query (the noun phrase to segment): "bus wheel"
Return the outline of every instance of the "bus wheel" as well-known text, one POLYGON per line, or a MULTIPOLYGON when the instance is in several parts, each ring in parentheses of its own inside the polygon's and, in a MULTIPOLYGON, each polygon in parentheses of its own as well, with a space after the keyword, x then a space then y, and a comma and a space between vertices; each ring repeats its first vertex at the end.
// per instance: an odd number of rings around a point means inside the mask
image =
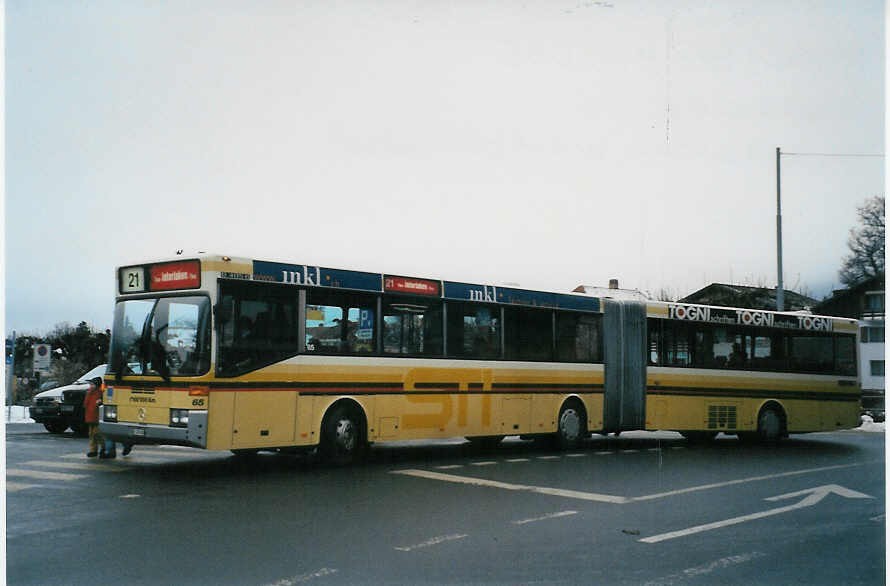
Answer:
POLYGON ((361 421, 355 410, 349 408, 345 405, 339 405, 328 412, 322 424, 320 449, 322 457, 327 461, 336 465, 345 465, 356 459, 360 452, 363 444, 361 436, 361 421))
POLYGON ((586 415, 582 406, 576 401, 571 401, 564 404, 560 411, 558 419, 556 436, 555 438, 557 447, 561 449, 571 449, 578 446, 587 434, 586 425, 586 415))
POLYGON ((784 422, 780 413, 773 407, 768 407, 762 410, 758 418, 757 437, 760 441, 768 443, 774 443, 783 437, 784 433, 784 422))
POLYGON ((43 424, 47 431, 54 434, 60 434, 64 432, 67 428, 67 424, 63 423, 52 422, 48 422, 43 424))

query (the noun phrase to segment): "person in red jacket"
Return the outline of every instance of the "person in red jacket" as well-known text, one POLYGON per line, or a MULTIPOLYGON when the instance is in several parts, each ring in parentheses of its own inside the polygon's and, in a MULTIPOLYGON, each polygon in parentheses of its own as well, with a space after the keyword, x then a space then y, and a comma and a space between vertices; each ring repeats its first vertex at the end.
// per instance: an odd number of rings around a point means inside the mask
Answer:
POLYGON ((89 387, 84 398, 83 404, 84 410, 84 420, 89 432, 89 450, 86 457, 96 457, 100 446, 104 448, 104 442, 98 428, 99 420, 99 406, 102 400, 102 380, 99 376, 89 381, 89 387))

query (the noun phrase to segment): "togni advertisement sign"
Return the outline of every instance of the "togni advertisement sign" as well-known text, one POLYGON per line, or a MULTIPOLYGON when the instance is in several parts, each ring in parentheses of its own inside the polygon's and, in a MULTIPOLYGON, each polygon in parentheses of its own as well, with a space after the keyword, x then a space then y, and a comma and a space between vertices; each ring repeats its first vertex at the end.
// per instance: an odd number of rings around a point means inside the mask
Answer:
POLYGON ((833 331, 833 320, 829 318, 809 315, 788 315, 756 310, 720 308, 689 305, 671 304, 669 308, 669 318, 671 319, 732 325, 759 326, 816 331, 833 331))

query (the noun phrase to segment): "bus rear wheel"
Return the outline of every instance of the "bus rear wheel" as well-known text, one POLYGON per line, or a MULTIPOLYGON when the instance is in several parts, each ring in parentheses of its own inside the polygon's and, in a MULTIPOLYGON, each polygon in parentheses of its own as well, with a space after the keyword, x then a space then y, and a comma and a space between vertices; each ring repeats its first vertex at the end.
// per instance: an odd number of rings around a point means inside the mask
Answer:
POLYGON ((352 462, 358 458, 364 446, 362 438, 362 421, 356 410, 344 405, 340 405, 333 408, 326 416, 322 425, 320 451, 322 458, 326 461, 335 465, 344 465, 352 462))
POLYGON ((786 435, 786 431, 784 414, 778 406, 767 406, 760 411, 757 420, 757 429, 753 432, 740 432, 738 435, 739 440, 746 443, 773 443, 777 442, 786 435))

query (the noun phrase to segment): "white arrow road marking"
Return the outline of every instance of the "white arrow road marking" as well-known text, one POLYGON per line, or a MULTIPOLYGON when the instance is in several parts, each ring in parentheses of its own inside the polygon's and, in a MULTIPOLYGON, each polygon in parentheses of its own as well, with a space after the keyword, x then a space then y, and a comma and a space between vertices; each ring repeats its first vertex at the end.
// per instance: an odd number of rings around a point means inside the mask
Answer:
POLYGON ((827 496, 833 493, 845 498, 862 499, 871 499, 871 496, 842 487, 838 485, 830 484, 768 498, 764 500, 775 501, 789 499, 801 496, 808 495, 804 499, 794 504, 733 518, 640 539, 639 542, 654 543, 738 524, 784 513, 798 509, 814 506, 827 496))
POLYGON ((538 486, 515 484, 477 478, 415 469, 395 470, 390 473, 436 480, 485 487, 517 491, 522 491, 587 501, 602 502, 614 504, 625 504, 642 501, 660 499, 698 491, 709 490, 746 483, 847 468, 866 465, 867 461, 859 463, 812 468, 761 476, 751 477, 692 487, 666 492, 635 497, 628 497, 538 486))

